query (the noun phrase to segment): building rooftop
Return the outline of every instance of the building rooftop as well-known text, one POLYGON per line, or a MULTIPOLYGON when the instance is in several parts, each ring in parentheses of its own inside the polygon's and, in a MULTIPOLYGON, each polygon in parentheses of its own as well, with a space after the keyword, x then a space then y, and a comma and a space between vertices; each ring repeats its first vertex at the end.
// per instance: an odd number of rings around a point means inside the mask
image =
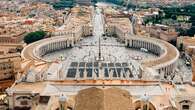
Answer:
POLYGON ((52 32, 62 32, 60 31, 67 32, 73 32, 78 30, 78 28, 84 25, 90 25, 91 23, 92 11, 91 13, 92 9, 90 7, 86 7, 82 6, 83 7, 75 7, 70 10, 71 13, 68 15, 66 21, 65 19, 65 24, 59 28, 57 28, 52 32))
MULTIPOLYGON (((85 85, 81 84, 77 85, 73 84, 64 82, 53 82, 49 81, 51 82, 42 82, 28 83, 22 82, 17 84, 13 87, 10 89, 16 92, 15 93, 25 92, 36 93, 40 93, 41 96, 49 95, 50 96, 59 96, 62 94, 66 95, 67 97, 68 98, 72 96, 76 96, 75 100, 78 105, 76 106, 77 110, 80 110, 83 106, 88 107, 90 107, 85 105, 86 103, 91 104, 93 104, 85 101, 80 101, 85 99, 91 102, 92 97, 99 97, 98 100, 102 101, 100 100, 104 97, 106 102, 106 106, 102 103, 103 105, 99 104, 101 105, 96 104, 92 106, 103 107, 103 106, 107 108, 111 107, 111 105, 109 105, 110 100, 115 100, 115 102, 120 103, 116 101, 123 101, 123 98, 121 99, 119 94, 130 94, 124 96, 128 99, 130 99, 126 97, 133 97, 133 101, 134 100, 140 99, 145 93, 149 97, 149 101, 158 109, 162 109, 166 106, 173 106, 171 102, 172 98, 170 97, 173 97, 183 95, 193 95, 193 90, 194 92, 195 88, 188 84, 182 85, 183 86, 183 90, 178 89, 178 85, 174 86, 166 83, 162 83, 159 85, 158 83, 144 82, 145 83, 139 82, 132 82, 127 85, 116 85, 115 87, 120 89, 116 89, 110 88, 114 86, 104 85, 96 85, 96 88, 90 88, 95 86, 93 85, 95 84, 89 84, 85 85), (117 91, 122 91, 116 95, 118 96, 115 96, 117 91), (95 92, 95 94, 92 93, 95 92)), ((97 103, 97 99, 93 99, 96 101, 97 103)))
POLYGON ((129 19, 130 18, 106 18, 106 24, 109 25, 113 25, 118 27, 116 28, 119 28, 123 31, 127 31, 127 33, 131 31, 131 23, 129 19))

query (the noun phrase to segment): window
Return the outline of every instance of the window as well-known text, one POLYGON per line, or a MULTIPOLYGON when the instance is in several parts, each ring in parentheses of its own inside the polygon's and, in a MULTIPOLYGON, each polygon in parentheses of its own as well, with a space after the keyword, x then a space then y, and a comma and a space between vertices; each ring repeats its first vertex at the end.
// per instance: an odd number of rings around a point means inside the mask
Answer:
POLYGON ((180 102, 181 106, 181 109, 184 110, 190 110, 190 105, 191 107, 192 102, 188 100, 184 100, 180 102))
POLYGON ((182 108, 182 110, 189 110, 189 105, 183 105, 182 108))
POLYGON ((19 103, 22 105, 28 105, 28 102, 25 100, 24 100, 19 103))
POLYGON ((39 103, 43 104, 47 104, 49 102, 50 96, 40 96, 39 103))

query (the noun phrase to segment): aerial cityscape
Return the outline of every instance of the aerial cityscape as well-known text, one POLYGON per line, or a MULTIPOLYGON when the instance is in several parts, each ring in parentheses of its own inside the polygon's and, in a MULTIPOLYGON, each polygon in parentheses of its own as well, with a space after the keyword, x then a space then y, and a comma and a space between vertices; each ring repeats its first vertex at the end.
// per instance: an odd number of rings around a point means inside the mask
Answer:
POLYGON ((195 110, 195 0, 0 0, 0 100, 0 110, 195 110))

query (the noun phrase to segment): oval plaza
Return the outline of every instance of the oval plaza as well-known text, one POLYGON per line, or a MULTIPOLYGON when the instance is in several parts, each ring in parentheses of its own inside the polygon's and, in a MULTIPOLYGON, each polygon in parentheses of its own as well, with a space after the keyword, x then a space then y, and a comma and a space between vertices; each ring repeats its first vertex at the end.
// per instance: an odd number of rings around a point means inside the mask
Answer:
MULTIPOLYGON (((28 46, 23 50, 22 55, 25 59, 30 59, 50 63, 57 61, 53 59, 48 59, 42 58, 45 56, 52 53, 57 51, 70 50, 78 47, 78 43, 81 48, 89 47, 93 47, 89 49, 96 49, 93 51, 98 51, 96 55, 95 53, 90 56, 94 56, 94 59, 86 61, 80 60, 82 61, 77 61, 73 60, 68 63, 65 61, 69 59, 63 59, 63 54, 58 55, 55 57, 61 57, 60 62, 62 62, 62 68, 58 71, 62 71, 59 76, 64 76, 63 80, 70 79, 78 79, 76 80, 83 79, 81 80, 90 79, 108 79, 106 80, 113 79, 119 79, 123 80, 130 79, 144 79, 144 74, 149 74, 153 72, 158 75, 159 79, 165 79, 169 77, 173 79, 176 66, 176 62, 179 56, 179 53, 175 47, 168 43, 164 41, 157 39, 153 38, 143 37, 127 34, 119 29, 115 32, 118 38, 114 38, 121 40, 116 45, 112 45, 112 47, 129 48, 135 51, 142 51, 144 53, 151 54, 156 57, 150 58, 145 58, 138 62, 140 64, 135 73, 132 70, 137 67, 132 62, 108 61, 111 59, 105 59, 106 55, 101 55, 102 59, 98 59, 100 54, 104 54, 102 48, 104 48, 102 43, 98 43, 103 41, 98 40, 103 40, 102 38, 98 39, 93 39, 98 41, 94 43, 83 44, 79 42, 87 37, 80 36, 75 41, 74 37, 70 37, 65 35, 63 36, 59 36, 45 39, 34 43, 28 46), (92 48, 96 46, 100 48, 92 48), (124 36, 118 36, 122 34, 124 36), (66 65, 63 64, 64 61, 66 65), (135 77, 135 74, 138 76, 135 77), (98 52, 101 51, 101 53, 98 52)), ((82 53, 77 52, 78 55, 82 56, 82 53)), ((83 57, 85 57, 88 53, 86 52, 83 57)), ((108 45, 109 44, 104 44, 104 46, 108 45)), ((106 28, 107 31, 110 28, 106 28)), ((105 39, 111 39, 109 37, 105 39)), ((111 49, 110 47, 106 49, 111 49)))

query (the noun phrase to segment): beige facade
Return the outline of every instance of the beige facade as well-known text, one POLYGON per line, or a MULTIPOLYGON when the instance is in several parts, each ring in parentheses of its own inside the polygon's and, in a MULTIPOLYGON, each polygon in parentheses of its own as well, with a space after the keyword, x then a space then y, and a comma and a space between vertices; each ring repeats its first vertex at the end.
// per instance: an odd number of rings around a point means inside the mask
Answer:
MULTIPOLYGON (((165 41, 153 38, 143 37, 133 35, 132 31, 131 25, 127 25, 131 22, 126 22, 129 20, 125 19, 124 19, 120 21, 116 21, 118 20, 114 18, 109 21, 110 19, 107 20, 107 24, 105 28, 105 32, 112 35, 115 34, 116 34, 119 39, 120 37, 120 40, 125 41, 127 47, 130 48, 134 48, 139 49, 143 48, 160 57, 156 59, 142 61, 142 66, 147 68, 151 68, 157 71, 158 73, 163 74, 162 77, 163 75, 166 80, 167 76, 173 77, 177 64, 177 60, 179 57, 179 53, 177 49, 173 46, 165 41), (168 52, 172 52, 171 56, 170 54, 169 56, 168 52), (125 23, 129 23, 126 25, 122 25, 125 23)), ((157 32, 157 30, 154 31, 157 32)))
POLYGON ((126 39, 126 43, 127 47, 132 48, 141 49, 139 48, 144 48, 156 55, 160 57, 156 59, 142 61, 143 68, 144 67, 151 68, 157 71, 158 73, 163 74, 163 75, 165 79, 169 76, 172 77, 173 74, 174 76, 174 72, 176 68, 177 62, 178 57, 179 59, 179 53, 177 49, 175 47, 168 43, 161 40, 149 38, 143 37, 129 37, 126 39), (170 56, 169 53, 167 53, 171 51, 172 53, 170 56))
POLYGON ((4 27, 0 27, 0 43, 21 43, 22 42, 24 37, 26 34, 25 30, 20 27, 18 28, 17 26, 9 27, 10 26, 6 27, 8 26, 2 26, 4 27))
POLYGON ((180 49, 181 49, 187 52, 191 55, 192 55, 192 49, 194 48, 195 44, 195 38, 193 37, 185 36, 181 36, 177 38, 177 48, 180 49))
POLYGON ((132 31, 133 33, 133 31, 130 20, 127 18, 106 18, 105 32, 106 34, 115 35, 113 34, 117 35, 117 37, 121 38, 119 39, 125 41, 125 39, 131 35, 133 35, 132 31))
MULTIPOLYGON (((50 83, 39 82, 27 84, 28 83, 20 83, 11 88, 7 90, 9 102, 9 109, 18 108, 29 108, 26 110, 36 110, 41 108, 47 110, 55 110, 62 107, 62 108, 67 107, 72 109, 81 110, 91 110, 91 106, 96 110, 99 108, 98 110, 116 110, 124 108, 128 108, 128 110, 194 110, 195 108, 194 100, 195 96, 193 92, 195 90, 194 87, 188 84, 182 85, 173 85, 165 83, 158 84, 157 82, 145 82, 139 81, 141 82, 132 82, 127 85, 123 85, 113 88, 108 86, 109 84, 104 86, 94 87, 80 86, 79 84, 94 84, 99 84, 94 82, 93 83, 85 82, 78 84, 79 88, 75 89, 76 90, 71 90, 69 85, 66 85, 67 82, 51 82, 50 83), (153 88, 146 93, 139 91, 142 89, 140 88, 147 89, 153 87, 153 88), (68 95, 71 93, 73 95, 68 95), (55 89, 60 88, 61 89, 55 89)), ((115 83, 110 83, 111 85, 115 83)))
POLYGON ((176 40, 178 36, 178 33, 173 29, 169 27, 155 26, 144 26, 140 24, 137 24, 135 28, 136 29, 136 33, 138 34, 143 33, 141 34, 146 33, 150 34, 151 37, 153 37, 167 41, 169 41, 176 40))
POLYGON ((20 67, 21 59, 21 58, 19 54, 13 53, 15 54, 11 54, 1 55, 0 58, 0 80, 11 79, 15 79, 15 75, 19 72, 20 72, 21 66, 20 67))
POLYGON ((92 35, 92 29, 93 28, 85 26, 87 27, 80 28, 76 33, 70 33, 72 32, 67 33, 63 31, 58 32, 55 33, 56 37, 49 38, 41 40, 31 44, 31 45, 26 46, 23 50, 21 54, 22 58, 26 59, 30 59, 34 60, 43 61, 42 56, 48 53, 58 50, 67 48, 72 47, 81 39, 81 37, 85 36, 92 35), (55 38, 58 37, 58 39, 55 38))
POLYGON ((93 29, 93 27, 88 25, 82 25, 84 26, 79 26, 75 28, 73 28, 75 29, 70 31, 62 30, 57 30, 53 32, 52 31, 52 36, 66 36, 71 38, 71 37, 78 40, 80 38, 83 36, 88 36, 92 35, 93 29))

